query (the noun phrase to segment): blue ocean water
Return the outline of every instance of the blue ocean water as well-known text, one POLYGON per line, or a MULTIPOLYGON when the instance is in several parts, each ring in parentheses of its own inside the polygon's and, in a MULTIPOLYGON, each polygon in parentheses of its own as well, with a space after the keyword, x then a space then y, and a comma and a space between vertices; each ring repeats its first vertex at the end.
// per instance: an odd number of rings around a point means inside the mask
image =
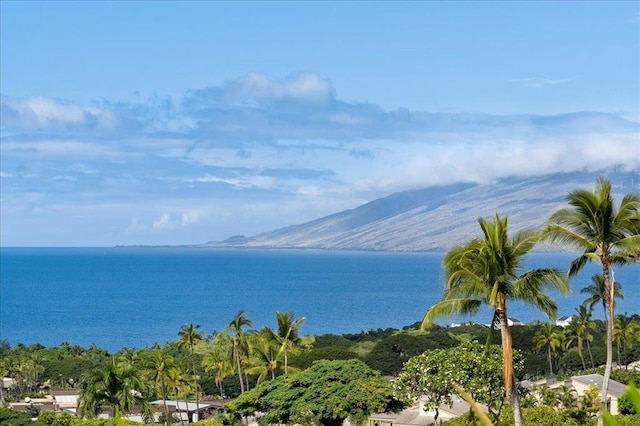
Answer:
MULTIPOLYGON (((92 342, 113 352, 122 347, 140 347, 174 340, 183 323, 199 324, 205 333, 223 329, 239 310, 245 310, 256 328, 275 325, 275 310, 292 311, 307 318, 301 330, 304 334, 351 333, 386 327, 400 328, 420 320, 426 309, 441 297, 443 285, 441 263, 442 253, 400 253, 294 250, 239 250, 184 248, 1 248, 0 253, 0 339, 7 339, 11 344, 39 342, 49 347, 65 341, 86 346, 92 342)), ((623 284, 624 299, 618 303, 617 312, 638 313, 640 294, 640 265, 617 269, 615 278, 623 284)), ((568 296, 554 295, 559 306, 558 316, 571 314, 584 298, 578 291, 590 283, 590 277, 599 270, 594 264, 572 281, 572 294, 568 296)), ((573 256, 569 254, 536 253, 529 256, 528 267, 557 267, 563 270, 573 256)), ((510 316, 526 322, 545 319, 542 313, 523 305, 515 303, 510 305, 510 316)), ((490 322, 491 312, 486 309, 468 321, 490 322)), ((602 318, 601 309, 596 308, 595 317, 602 318)), ((454 317, 441 323, 462 320, 454 317)))

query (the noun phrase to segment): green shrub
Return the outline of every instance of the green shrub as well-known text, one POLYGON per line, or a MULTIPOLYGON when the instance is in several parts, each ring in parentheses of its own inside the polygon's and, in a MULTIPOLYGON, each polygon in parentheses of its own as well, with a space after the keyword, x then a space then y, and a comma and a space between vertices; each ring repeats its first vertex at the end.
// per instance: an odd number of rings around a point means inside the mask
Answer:
POLYGON ((56 413, 52 411, 44 411, 42 412, 41 412, 38 418, 38 421, 44 424, 48 425, 52 425, 55 419, 56 415, 56 413))
POLYGON ((621 415, 615 416, 616 424, 616 426, 636 426, 640 425, 640 415, 636 414, 637 415, 621 415))
POLYGON ((25 412, 21 412, 10 409, 6 407, 0 407, 0 425, 7 426, 34 426, 41 425, 41 423, 31 421, 31 417, 25 412))
POLYGON ((618 410, 621 415, 632 415, 637 414, 637 410, 632 401, 628 391, 620 396, 618 400, 618 410))

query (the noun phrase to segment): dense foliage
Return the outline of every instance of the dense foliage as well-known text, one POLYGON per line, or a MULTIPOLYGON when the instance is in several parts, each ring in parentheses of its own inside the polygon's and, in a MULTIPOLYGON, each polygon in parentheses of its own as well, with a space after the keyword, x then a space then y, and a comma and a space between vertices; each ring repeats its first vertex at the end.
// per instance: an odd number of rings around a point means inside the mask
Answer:
POLYGON ((340 361, 325 361, 318 361, 310 368, 299 373, 280 377, 278 379, 266 382, 243 394, 227 406, 231 411, 244 416, 252 415, 257 412, 263 413, 258 419, 258 423, 262 426, 273 424, 309 424, 317 422, 325 426, 340 426, 347 417, 353 423, 358 424, 366 420, 368 416, 377 412, 403 409, 404 403, 394 397, 393 387, 390 382, 358 360, 340 361))
MULTIPOLYGON (((488 348, 476 342, 465 342, 454 348, 430 350, 412 358, 406 363, 394 382, 398 395, 413 400, 421 399, 426 409, 435 410, 442 405, 452 406, 453 397, 457 395, 454 384, 460 385, 477 402, 487 406, 494 419, 498 418, 504 402, 504 388, 502 374, 502 357, 500 348, 494 345, 488 348)), ((514 363, 516 371, 522 370, 522 360, 517 351, 514 355, 514 363)))

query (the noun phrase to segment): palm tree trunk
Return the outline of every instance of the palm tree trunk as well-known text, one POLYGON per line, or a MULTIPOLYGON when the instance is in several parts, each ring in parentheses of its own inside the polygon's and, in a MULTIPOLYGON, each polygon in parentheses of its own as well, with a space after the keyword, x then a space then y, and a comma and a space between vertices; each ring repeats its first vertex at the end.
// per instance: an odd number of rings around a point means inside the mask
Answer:
POLYGON ((552 345, 548 344, 548 359, 550 370, 550 375, 553 376, 553 368, 551 354, 551 346, 552 345))
POLYGON ((221 398, 224 398, 223 391, 222 383, 222 379, 219 379, 217 376, 215 379, 215 382, 218 387, 220 394, 221 398))
POLYGON ((200 420, 199 415, 199 404, 198 385, 194 356, 194 351, 193 346, 192 344, 190 348, 191 350, 191 354, 192 368, 194 380, 195 395, 196 401, 196 412, 198 416, 198 420, 200 420))
POLYGON ((593 356, 590 345, 590 344, 588 339, 586 342, 587 343, 587 347, 590 358, 591 364, 592 365, 592 369, 596 367, 595 366, 593 356))
POLYGON ((234 349, 237 365, 239 380, 240 381, 241 393, 244 393, 245 389, 243 380, 239 351, 239 344, 234 341, 234 349))
POLYGON ((602 262, 604 280, 607 300, 605 301, 606 337, 606 363, 602 389, 601 402, 601 409, 598 415, 598 426, 603 426, 603 412, 606 408, 607 410, 609 381, 611 376, 613 355, 612 345, 613 339, 614 304, 614 297, 615 281, 609 277, 609 266, 608 259, 603 259, 602 262))
POLYGON ((288 374, 288 352, 286 346, 284 349, 284 373, 287 374, 288 374))
POLYGON ((161 375, 161 388, 163 401, 163 405, 165 417, 165 425, 170 426, 170 420, 169 416, 168 407, 166 403, 166 389, 164 381, 164 377, 165 376, 161 375))
POLYGON ((514 373, 513 362, 512 337, 508 323, 506 307, 503 302, 496 310, 500 318, 501 330, 501 336, 503 355, 503 376, 505 387, 506 396, 510 398, 514 414, 514 422, 515 426, 524 426, 524 420, 522 415, 516 381, 514 373))

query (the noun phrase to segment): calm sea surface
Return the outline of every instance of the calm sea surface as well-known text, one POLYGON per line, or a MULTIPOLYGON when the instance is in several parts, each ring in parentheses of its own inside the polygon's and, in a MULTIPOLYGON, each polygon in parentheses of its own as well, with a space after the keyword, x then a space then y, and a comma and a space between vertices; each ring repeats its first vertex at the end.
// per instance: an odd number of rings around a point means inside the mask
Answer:
MULTIPOLYGON (((184 248, 0 248, 0 339, 8 339, 10 344, 39 342, 47 346, 56 345, 63 341, 83 345, 94 343, 111 351, 124 347, 139 347, 174 340, 182 324, 192 322, 208 333, 224 328, 239 310, 245 310, 256 328, 275 325, 275 310, 292 311, 307 318, 301 330, 304 334, 349 333, 386 327, 400 328, 420 320, 425 310, 440 298, 443 289, 441 263, 442 253, 391 253, 297 250, 228 250, 184 248)), ((623 284, 624 300, 618 303, 617 312, 640 313, 640 266, 617 269, 615 278, 623 284)), ((590 277, 599 270, 594 264, 572 282, 572 295, 558 296, 559 316, 571 314, 585 297, 578 291, 591 282, 590 277)), ((572 254, 530 254, 527 267, 557 267, 565 270, 572 254)), ((544 318, 541 313, 515 302, 510 308, 510 316, 526 322, 544 318)), ((469 319, 478 322, 490 322, 491 314, 486 310, 469 319)), ((601 308, 597 307, 594 317, 602 318, 601 308)), ((441 323, 461 320, 454 317, 441 323)))

